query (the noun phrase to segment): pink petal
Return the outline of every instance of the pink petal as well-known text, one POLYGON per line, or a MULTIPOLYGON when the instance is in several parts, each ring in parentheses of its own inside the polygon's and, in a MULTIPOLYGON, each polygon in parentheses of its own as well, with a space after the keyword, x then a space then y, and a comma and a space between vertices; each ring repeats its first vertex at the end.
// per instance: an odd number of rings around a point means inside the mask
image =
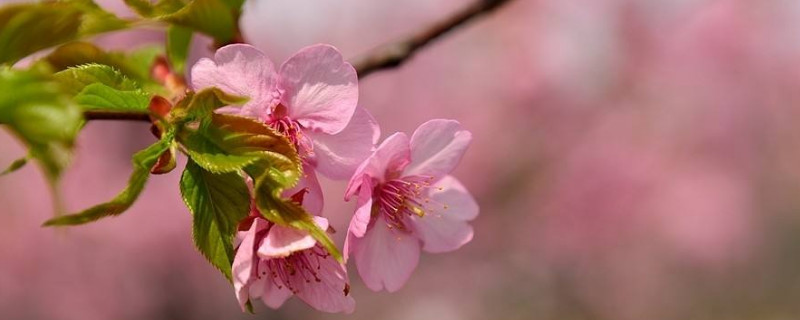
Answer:
MULTIPOLYGON (((254 47, 244 44, 233 44, 221 48, 217 51, 213 60, 206 58, 200 60, 191 68, 191 79, 192 85, 195 90, 212 87, 216 87, 230 94, 251 98, 239 111, 241 115, 258 119, 264 119, 269 112, 269 107, 271 107, 277 81, 277 76, 272 62, 260 51, 254 47)), ((232 107, 228 107, 225 113, 230 113, 232 107)))
POLYGON ((245 310, 245 305, 249 299, 248 292, 248 287, 254 279, 253 268, 257 260, 255 258, 255 247, 257 240, 256 238, 259 233, 267 228, 268 222, 263 219, 255 219, 247 232, 240 233, 242 237, 240 244, 237 249, 232 266, 232 275, 235 292, 237 298, 243 311, 245 310))
POLYGON ((276 309, 280 308, 286 300, 287 300, 292 296, 292 292, 284 286, 279 286, 274 283, 269 277, 264 281, 263 292, 261 296, 260 296, 263 303, 271 308, 276 309))
MULTIPOLYGON (((305 231, 289 227, 277 225, 273 225, 262 242, 258 249, 258 256, 264 259, 269 259, 286 257, 296 252, 314 247, 317 241, 305 231)), ((327 219, 320 217, 314 217, 317 224, 320 228, 324 230, 328 228, 328 223, 327 219)))
POLYGON ((387 138, 383 142, 356 170, 348 185, 345 194, 345 200, 347 200, 355 194, 363 181, 363 175, 376 179, 380 182, 384 181, 387 174, 391 172, 399 172, 410 162, 410 156, 409 141, 407 135, 403 133, 396 133, 387 138))
POLYGON ((307 191, 304 195, 302 205, 306 210, 309 213, 316 216, 322 215, 324 204, 323 192, 322 191, 321 186, 317 178, 314 168, 304 163, 303 168, 304 177, 300 179, 295 187, 284 192, 283 197, 290 197, 301 190, 306 189, 307 191))
POLYGON ((350 233, 357 237, 363 237, 367 229, 371 216, 372 205, 373 201, 372 196, 372 185, 368 176, 363 176, 365 181, 361 185, 358 197, 357 207, 348 227, 348 233, 350 233))
POLYGON ((350 64, 343 60, 341 53, 335 48, 329 45, 314 45, 300 50, 280 67, 280 77, 278 86, 282 91, 281 101, 288 109, 289 117, 297 121, 305 127, 331 134, 338 133, 346 127, 354 112, 358 101, 358 85, 356 71, 350 64))
POLYGON ((411 175, 430 176, 438 178, 451 172, 459 162, 471 141, 472 136, 470 132, 463 129, 459 122, 453 120, 435 119, 422 124, 413 134, 411 140, 411 162, 405 170, 405 175, 411 175))
POLYGON ((378 216, 372 227, 368 230, 363 238, 352 238, 351 245, 359 274, 367 287, 374 291, 385 289, 390 292, 398 291, 408 279, 418 263, 420 252, 420 244, 418 239, 404 232, 396 232, 390 229, 382 216, 378 216))
POLYGON ((348 286, 347 275, 345 268, 329 255, 318 260, 320 264, 317 270, 317 275, 320 280, 319 282, 315 281, 307 282, 301 278, 297 278, 292 282, 297 284, 298 290, 297 297, 316 309, 321 311, 335 313, 343 312, 346 313, 353 313, 355 306, 355 301, 352 296, 345 292, 348 286))
POLYGON ((312 132, 308 133, 314 143, 314 161, 316 165, 316 170, 331 179, 342 180, 350 178, 357 167, 371 154, 380 135, 380 130, 376 121, 365 108, 358 107, 348 125, 340 132, 334 135, 330 135, 322 132, 312 132))
POLYGON ((426 215, 422 217, 412 216, 415 234, 422 240, 424 250, 428 252, 437 253, 451 251, 459 248, 470 241, 473 236, 473 228, 466 222, 475 218, 479 211, 478 205, 471 195, 458 180, 451 176, 446 176, 432 186, 428 194, 430 201, 426 205, 426 215))

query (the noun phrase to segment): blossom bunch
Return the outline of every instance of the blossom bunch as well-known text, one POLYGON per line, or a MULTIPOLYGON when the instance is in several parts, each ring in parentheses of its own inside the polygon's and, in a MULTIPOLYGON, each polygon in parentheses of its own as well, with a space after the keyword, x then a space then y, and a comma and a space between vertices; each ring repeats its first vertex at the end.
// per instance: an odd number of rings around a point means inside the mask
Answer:
MULTIPOLYGON (((252 299, 260 298, 266 306, 276 308, 293 295, 319 310, 329 312, 352 312, 355 308, 344 262, 354 261, 363 282, 372 290, 398 291, 409 278, 418 263, 421 250, 433 253, 447 252, 457 249, 472 239, 473 231, 468 222, 478 216, 478 205, 464 186, 451 174, 471 142, 471 134, 456 121, 438 119, 425 122, 409 137, 404 133, 395 133, 376 146, 380 136, 379 125, 367 110, 358 104, 358 78, 355 70, 333 46, 315 45, 302 49, 277 68, 261 51, 247 44, 235 44, 220 48, 212 59, 202 59, 191 68, 191 83, 194 90, 217 88, 228 94, 247 98, 245 103, 227 105, 215 111, 220 114, 245 117, 266 125, 288 141, 296 151, 303 173, 298 182, 280 195, 311 213, 317 228, 327 230, 325 198, 316 176, 321 174, 331 179, 349 181, 346 193, 338 196, 357 203, 345 239, 343 260, 338 261, 307 231, 276 223, 252 203, 250 214, 238 223, 231 273, 236 295, 244 311, 252 299)), ((250 183, 249 191, 254 198, 259 190, 250 183)))

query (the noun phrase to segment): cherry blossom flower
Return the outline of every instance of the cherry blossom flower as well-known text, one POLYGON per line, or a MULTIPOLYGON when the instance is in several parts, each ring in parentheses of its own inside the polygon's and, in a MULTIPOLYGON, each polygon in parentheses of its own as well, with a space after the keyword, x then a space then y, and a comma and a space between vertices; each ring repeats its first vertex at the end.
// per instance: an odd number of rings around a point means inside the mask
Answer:
POLYGON ((463 129, 458 122, 451 120, 431 120, 420 126, 409 139, 405 133, 396 133, 385 140, 358 168, 350 181, 346 192, 345 200, 357 195, 357 208, 350 224, 345 245, 345 256, 353 256, 359 273, 367 287, 375 291, 385 289, 392 292, 401 288, 417 265, 421 249, 433 253, 453 251, 472 240, 473 231, 468 222, 476 217, 479 211, 477 203, 460 182, 449 174, 457 165, 471 140, 471 133, 463 129))
POLYGON ((377 122, 366 110, 358 106, 358 81, 355 69, 343 59, 341 53, 330 45, 314 45, 302 49, 291 57, 276 70, 273 64, 266 55, 254 47, 246 44, 234 44, 220 48, 212 59, 205 58, 198 61, 191 69, 191 82, 195 90, 211 87, 216 87, 228 93, 250 98, 243 106, 230 106, 220 109, 219 112, 240 115, 262 121, 286 136, 294 144, 303 160, 306 172, 310 193, 305 201, 308 207, 322 207, 322 197, 315 174, 315 170, 330 178, 341 180, 349 178, 358 165, 371 153, 380 134, 377 122))
MULTIPOLYGON (((337 261, 307 233, 299 230, 274 224, 263 218, 257 210, 253 209, 251 215, 240 223, 239 230, 236 237, 236 252, 232 267, 233 282, 236 296, 243 310, 250 299, 260 298, 264 304, 272 308, 278 308, 289 298, 294 295, 319 311, 352 313, 356 303, 349 293, 349 286, 345 267, 337 261)), ((329 227, 327 219, 320 217, 314 217, 316 223, 323 231, 329 227)))

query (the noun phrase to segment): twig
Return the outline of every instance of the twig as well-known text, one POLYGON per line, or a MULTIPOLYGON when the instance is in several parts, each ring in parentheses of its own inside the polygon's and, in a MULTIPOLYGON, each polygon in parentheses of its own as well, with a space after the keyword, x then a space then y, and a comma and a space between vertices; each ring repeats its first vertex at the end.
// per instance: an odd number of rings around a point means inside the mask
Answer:
POLYGON ((397 67, 401 65, 411 58, 418 50, 444 34, 473 19, 488 13, 512 0, 477 0, 476 2, 446 18, 413 34, 407 38, 394 43, 391 43, 378 48, 355 60, 353 64, 358 73, 358 77, 362 78, 376 71, 397 67))
POLYGON ((86 120, 118 120, 137 121, 152 122, 148 113, 140 112, 133 112, 111 111, 85 111, 84 116, 86 120))

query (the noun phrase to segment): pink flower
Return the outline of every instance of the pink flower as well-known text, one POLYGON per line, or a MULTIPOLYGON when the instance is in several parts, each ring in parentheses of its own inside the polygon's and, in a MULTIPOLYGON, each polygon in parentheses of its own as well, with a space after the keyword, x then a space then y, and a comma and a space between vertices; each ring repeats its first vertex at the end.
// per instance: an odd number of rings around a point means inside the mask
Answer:
MULTIPOLYGON (((253 214, 242 222, 236 238, 237 246, 232 268, 233 282, 236 296, 243 310, 250 298, 260 298, 264 304, 272 308, 278 308, 293 294, 319 311, 352 313, 356 303, 349 293, 349 286, 345 267, 339 263, 306 232, 274 224, 265 219, 254 209, 253 214)), ((320 228, 327 229, 328 221, 321 217, 313 217, 320 228)))
POLYGON ((433 253, 452 251, 469 242, 474 234, 472 228, 467 222, 475 218, 479 211, 477 203, 460 182, 449 174, 457 165, 471 140, 471 133, 463 129, 458 122, 451 120, 431 120, 420 126, 410 139, 403 133, 396 133, 388 138, 358 168, 349 183, 345 197, 348 201, 354 194, 358 198, 356 211, 351 221, 345 245, 345 256, 353 256, 362 279, 369 288, 375 291, 385 289, 392 292, 401 288, 417 265, 421 249, 433 253))
POLYGON ((258 49, 246 44, 235 44, 222 47, 217 51, 213 60, 205 58, 197 62, 191 69, 191 83, 196 90, 211 87, 216 87, 231 94, 248 97, 249 101, 242 106, 221 108, 220 112, 237 114, 263 121, 283 134, 294 143, 303 159, 305 168, 314 170, 307 170, 309 188, 312 192, 306 200, 308 206, 321 208, 322 194, 314 191, 319 189, 315 174, 315 170, 333 179, 348 179, 361 162, 371 153, 380 134, 376 120, 364 109, 357 106, 358 98, 357 74, 354 68, 344 60, 337 49, 328 45, 315 45, 302 49, 285 62, 276 70, 272 62, 258 49))

